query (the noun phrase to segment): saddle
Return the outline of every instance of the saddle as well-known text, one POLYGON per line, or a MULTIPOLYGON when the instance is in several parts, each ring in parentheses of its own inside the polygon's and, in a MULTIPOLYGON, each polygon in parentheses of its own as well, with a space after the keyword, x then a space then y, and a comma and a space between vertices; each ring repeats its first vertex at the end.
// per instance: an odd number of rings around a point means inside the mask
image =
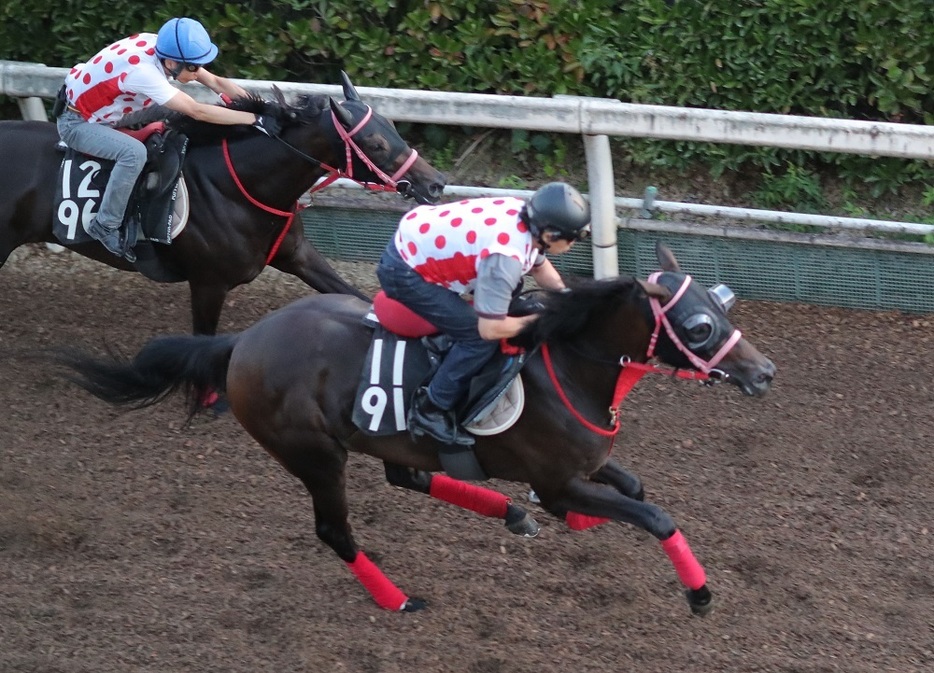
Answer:
MULTIPOLYGON (((452 343, 449 338, 437 332, 435 327, 381 292, 376 295, 372 308, 363 321, 375 330, 358 385, 352 420, 362 432, 371 435, 388 435, 406 431, 408 410, 416 390, 432 377, 452 343)), ((521 414, 524 398, 519 373, 527 358, 525 351, 505 352, 501 349, 471 381, 467 396, 455 411, 460 424, 474 435, 489 435, 503 432, 516 422, 521 414)), ((478 465, 470 447, 453 447, 443 446, 439 454, 445 471, 454 478, 482 480, 487 478, 478 465)))
MULTIPOLYGON (((167 130, 163 122, 155 122, 137 131, 123 130, 143 142, 147 150, 147 160, 130 198, 123 224, 127 237, 137 254, 136 268, 152 279, 169 282, 184 280, 182 276, 162 266, 155 254, 152 243, 167 245, 181 232, 188 220, 188 197, 182 174, 182 169, 189 139, 183 134, 167 130)), ((58 143, 64 154, 60 167, 53 213, 52 233, 65 247, 94 240, 85 230, 97 213, 102 195, 114 165, 113 161, 84 154, 58 143)))

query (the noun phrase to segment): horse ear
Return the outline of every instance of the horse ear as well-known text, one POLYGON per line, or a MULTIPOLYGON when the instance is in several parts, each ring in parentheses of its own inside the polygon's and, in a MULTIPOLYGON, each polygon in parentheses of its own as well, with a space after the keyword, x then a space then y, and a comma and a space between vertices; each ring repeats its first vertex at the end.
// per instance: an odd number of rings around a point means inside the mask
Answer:
POLYGON ((354 119, 352 114, 345 108, 336 101, 333 97, 329 97, 329 101, 332 112, 334 113, 343 127, 349 130, 354 127, 354 119))
POLYGON ((680 267, 671 250, 666 246, 660 242, 656 242, 656 255, 662 270, 665 271, 676 272, 680 271, 680 267))
POLYGON ((279 87, 274 84, 272 87, 273 95, 274 99, 283 107, 287 107, 288 105, 285 96, 279 87))
POLYGON ((660 300, 661 303, 666 303, 671 296, 671 293, 669 289, 659 284, 653 283, 637 279, 635 281, 639 284, 649 297, 654 297, 660 300))
POLYGON ((342 70, 341 72, 342 86, 345 99, 352 101, 359 101, 361 100, 350 79, 346 72, 342 70))

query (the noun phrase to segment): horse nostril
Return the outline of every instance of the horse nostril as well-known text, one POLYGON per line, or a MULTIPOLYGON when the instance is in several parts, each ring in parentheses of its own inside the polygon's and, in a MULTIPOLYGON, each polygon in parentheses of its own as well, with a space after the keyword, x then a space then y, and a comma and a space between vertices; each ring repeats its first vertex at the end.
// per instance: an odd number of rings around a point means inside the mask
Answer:
POLYGON ((429 193, 432 198, 439 198, 443 193, 445 186, 444 182, 433 182, 428 186, 429 193))

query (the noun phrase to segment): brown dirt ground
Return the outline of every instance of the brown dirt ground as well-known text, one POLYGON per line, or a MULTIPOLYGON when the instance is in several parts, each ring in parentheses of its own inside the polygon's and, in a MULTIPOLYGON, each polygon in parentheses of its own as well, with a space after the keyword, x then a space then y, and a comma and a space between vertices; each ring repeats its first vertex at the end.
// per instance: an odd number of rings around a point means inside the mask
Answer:
MULTIPOLYGON (((717 609, 707 618, 691 617, 672 569, 657 543, 642 531, 612 524, 576 534, 534 507, 543 532, 534 540, 518 539, 494 522, 385 484, 380 463, 356 456, 348 464, 352 520, 359 542, 405 592, 430 600, 430 609, 412 615, 378 610, 337 557, 314 536, 311 507, 303 488, 258 447, 228 415, 184 427, 181 399, 141 412, 116 412, 56 377, 50 366, 11 355, 17 349, 68 344, 98 351, 106 345, 131 353, 151 335, 189 331, 187 286, 159 285, 76 257, 31 247, 19 250, 0 274, 0 671, 38 673, 316 671, 380 672, 545 673, 571 671, 872 673, 934 671, 934 485, 934 396, 931 317, 740 301, 734 321, 780 368, 773 392, 761 401, 742 397, 735 389, 646 379, 624 405, 624 428, 615 453, 643 479, 650 499, 665 507, 681 525, 707 570, 717 609)), ((238 329, 309 291, 293 279, 268 272, 230 296, 221 329, 238 329)), ((373 285, 366 265, 339 265, 361 288, 373 285)), ((524 486, 493 481, 488 484, 525 503, 524 486)))

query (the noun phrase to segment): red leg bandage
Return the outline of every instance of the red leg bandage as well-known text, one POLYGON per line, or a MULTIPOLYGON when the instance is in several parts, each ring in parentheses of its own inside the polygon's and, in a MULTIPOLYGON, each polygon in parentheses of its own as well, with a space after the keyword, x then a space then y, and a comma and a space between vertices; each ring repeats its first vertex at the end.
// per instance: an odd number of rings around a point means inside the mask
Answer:
POLYGON ((389 580, 376 565, 371 562, 362 551, 357 553, 355 560, 346 564, 357 578, 369 592, 379 606, 388 610, 401 611, 405 606, 409 598, 389 580))
POLYGON ((432 475, 429 491, 430 496, 488 517, 501 518, 505 517, 510 500, 507 496, 488 489, 454 479, 442 474, 432 475))
POLYGON ((661 541, 661 545, 673 564, 682 583, 690 589, 695 590, 703 587, 706 583, 706 577, 704 569, 696 559, 681 531, 677 529, 672 536, 665 540, 661 541))
POLYGON ((611 521, 609 518, 586 515, 575 512, 568 512, 566 515, 566 523, 570 529, 580 531, 611 521))

